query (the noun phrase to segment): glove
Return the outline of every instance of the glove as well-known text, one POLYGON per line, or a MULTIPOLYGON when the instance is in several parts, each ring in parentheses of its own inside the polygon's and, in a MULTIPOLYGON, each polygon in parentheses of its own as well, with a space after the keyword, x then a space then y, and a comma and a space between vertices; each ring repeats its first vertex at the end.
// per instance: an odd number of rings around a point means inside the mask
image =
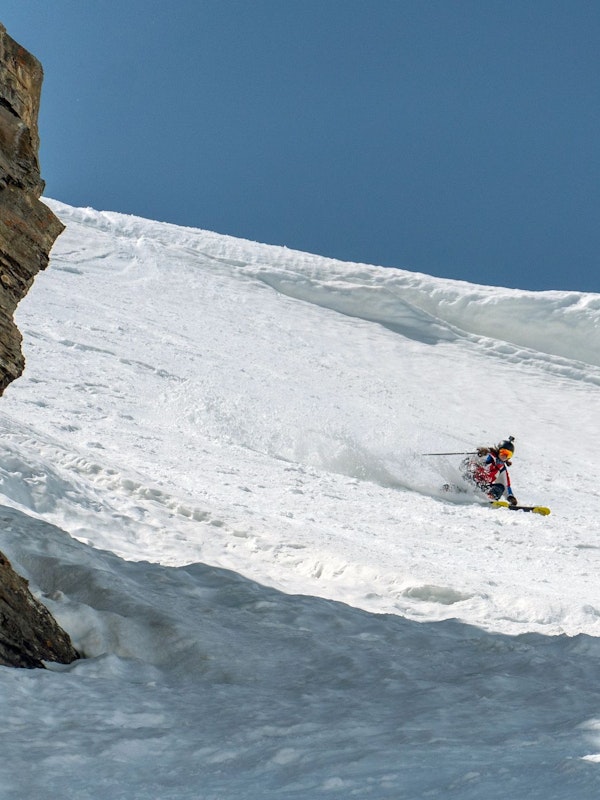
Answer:
POLYGON ((510 505, 514 506, 518 504, 517 498, 513 495, 509 495, 507 499, 510 504, 510 505))
POLYGON ((477 454, 480 458, 481 457, 488 454, 489 452, 489 448, 485 447, 480 447, 478 448, 477 449, 477 454))

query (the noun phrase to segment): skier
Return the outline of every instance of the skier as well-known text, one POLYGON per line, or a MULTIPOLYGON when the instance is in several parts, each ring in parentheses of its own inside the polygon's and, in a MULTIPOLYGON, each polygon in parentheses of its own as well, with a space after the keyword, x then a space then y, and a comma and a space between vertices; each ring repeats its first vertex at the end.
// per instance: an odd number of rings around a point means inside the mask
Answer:
POLYGON ((476 454, 465 460, 462 466, 464 476, 485 493, 490 500, 497 501, 506 493, 508 502, 512 505, 517 505, 517 500, 512 491, 509 473, 507 467, 511 465, 511 459, 514 453, 514 437, 510 436, 495 447, 479 447, 476 454))

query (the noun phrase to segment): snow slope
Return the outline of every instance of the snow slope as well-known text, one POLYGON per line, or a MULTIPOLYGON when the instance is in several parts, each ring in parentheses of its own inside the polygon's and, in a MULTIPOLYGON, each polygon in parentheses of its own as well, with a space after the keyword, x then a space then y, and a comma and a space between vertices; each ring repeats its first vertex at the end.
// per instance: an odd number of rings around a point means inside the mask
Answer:
POLYGON ((87 658, 68 668, 32 674, 2 669, 8 720, 0 796, 45 797, 44 786, 67 798, 311 798, 322 797, 591 798, 600 790, 600 698, 596 680, 600 627, 598 495, 595 461, 600 364, 600 295, 565 292, 534 293, 441 280, 409 272, 341 262, 201 231, 48 201, 68 227, 55 246, 49 271, 39 277, 17 314, 27 360, 26 374, 6 391, 0 410, 0 486, 4 524, 0 547, 20 567, 87 658), (519 500, 552 506, 550 518, 490 509, 470 495, 447 495, 440 486, 457 478, 460 457, 429 457, 422 453, 469 450, 513 434, 517 438, 512 481, 519 500))

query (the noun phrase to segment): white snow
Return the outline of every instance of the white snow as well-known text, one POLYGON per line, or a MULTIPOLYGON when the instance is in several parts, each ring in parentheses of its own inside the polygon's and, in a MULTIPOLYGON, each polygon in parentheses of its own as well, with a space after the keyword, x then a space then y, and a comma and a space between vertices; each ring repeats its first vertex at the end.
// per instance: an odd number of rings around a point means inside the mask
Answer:
POLYGON ((30 672, 2 668, 4 736, 0 797, 153 800, 226 800, 269 798, 530 798, 588 800, 600 792, 600 610, 597 446, 600 381, 600 294, 528 292, 443 280, 410 272, 342 262, 211 233, 47 201, 68 227, 55 245, 49 270, 39 276, 17 313, 27 359, 26 374, 8 388, 0 404, 0 545, 87 657, 70 666, 30 672), (472 494, 446 494, 441 486, 457 479, 461 456, 422 456, 494 443, 511 434, 517 442, 511 478, 520 502, 551 506, 550 517, 488 508, 472 494))

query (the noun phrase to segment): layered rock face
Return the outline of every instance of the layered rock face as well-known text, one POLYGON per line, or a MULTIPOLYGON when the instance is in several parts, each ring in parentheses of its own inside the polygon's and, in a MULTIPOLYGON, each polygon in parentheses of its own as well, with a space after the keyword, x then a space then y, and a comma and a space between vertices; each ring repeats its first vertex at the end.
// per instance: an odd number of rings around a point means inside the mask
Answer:
MULTIPOLYGON (((14 309, 27 292, 39 270, 47 266, 51 247, 64 226, 39 199, 44 187, 40 174, 38 160, 39 141, 37 119, 43 73, 39 62, 7 35, 5 28, 0 23, 0 392, 25 369, 21 347, 22 337, 13 320, 14 309)), ((33 597, 25 580, 16 573, 4 555, 0 552, 0 665, 23 667, 42 667, 44 661, 71 662, 78 657, 67 634, 60 628, 46 608, 33 597)))
POLYGON ((33 597, 28 587, 27 581, 16 573, 4 555, 0 552, 0 665, 29 668, 44 667, 44 661, 69 664, 78 658, 69 636, 56 622, 46 607, 33 597))
POLYGON ((44 189, 38 162, 39 138, 37 122, 43 72, 40 63, 9 36, 0 22, 0 393, 24 370, 24 360, 21 350, 21 336, 13 320, 15 308, 28 291, 36 274, 47 266, 51 247, 64 226, 39 199, 44 189))

